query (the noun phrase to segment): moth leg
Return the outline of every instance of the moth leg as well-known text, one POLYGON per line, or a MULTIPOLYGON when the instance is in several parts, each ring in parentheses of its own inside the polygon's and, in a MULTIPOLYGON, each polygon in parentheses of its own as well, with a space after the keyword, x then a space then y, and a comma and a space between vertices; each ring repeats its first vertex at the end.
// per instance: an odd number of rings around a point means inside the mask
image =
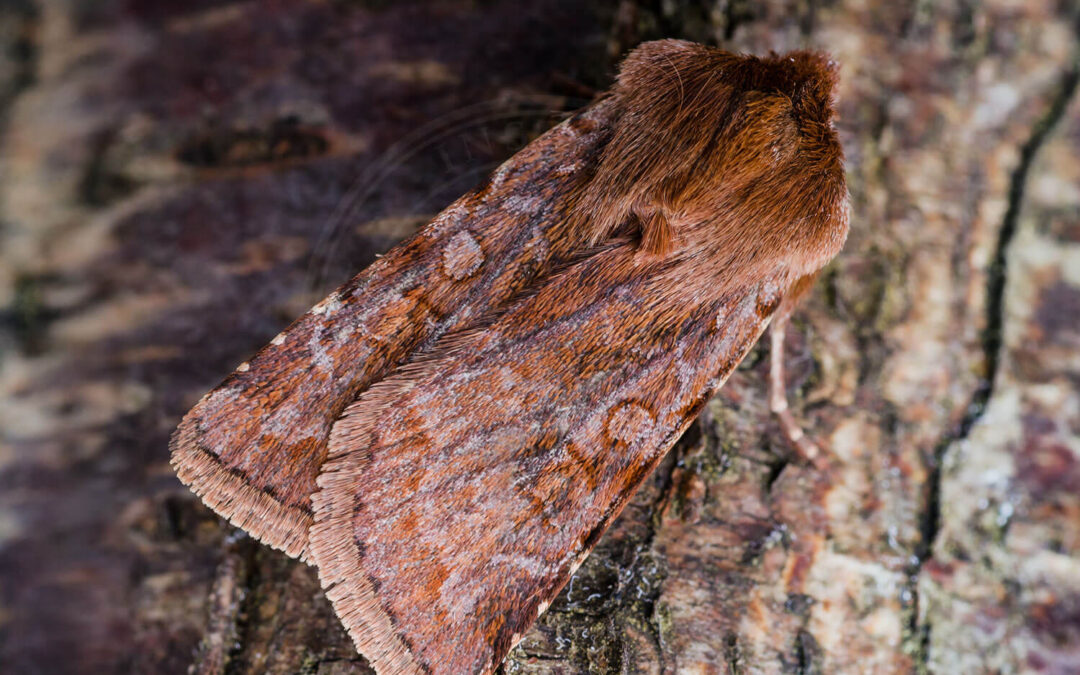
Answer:
POLYGON ((807 436, 800 424, 794 418, 789 407, 786 392, 784 369, 784 344, 788 317, 785 315, 776 319, 770 329, 771 346, 770 353, 770 411, 776 415, 782 430, 792 449, 804 460, 820 468, 824 465, 825 455, 817 444, 807 436))

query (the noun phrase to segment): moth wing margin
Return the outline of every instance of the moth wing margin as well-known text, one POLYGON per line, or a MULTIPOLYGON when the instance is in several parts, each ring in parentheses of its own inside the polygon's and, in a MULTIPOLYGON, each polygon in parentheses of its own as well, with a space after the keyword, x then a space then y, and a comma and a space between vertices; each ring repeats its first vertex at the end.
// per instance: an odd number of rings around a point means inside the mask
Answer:
POLYGON ((265 492, 257 489, 228 469, 221 459, 211 454, 200 445, 197 429, 198 417, 188 414, 170 437, 170 464, 180 481, 217 514, 262 542, 304 562, 308 562, 308 540, 307 533, 311 523, 311 515, 297 507, 281 503, 265 492))

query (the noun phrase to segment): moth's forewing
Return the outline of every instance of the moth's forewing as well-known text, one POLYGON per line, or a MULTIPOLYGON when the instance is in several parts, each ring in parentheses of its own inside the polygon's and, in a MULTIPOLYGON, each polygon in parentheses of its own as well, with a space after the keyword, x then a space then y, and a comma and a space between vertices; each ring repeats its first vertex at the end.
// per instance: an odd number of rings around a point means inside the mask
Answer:
POLYGON ((505 163, 486 184, 459 199, 421 231, 326 298, 212 390, 185 417, 171 440, 172 463, 179 477, 214 510, 256 538, 295 557, 306 558, 315 479, 326 456, 326 443, 332 423, 357 394, 447 331, 467 325, 534 281, 581 243, 568 236, 550 237, 551 224, 564 221, 574 189, 583 178, 582 167, 592 163, 610 127, 611 104, 602 102, 549 131, 505 163))
POLYGON ((372 387, 335 425, 315 504, 311 552, 329 597, 360 650, 380 672, 487 673, 496 666, 553 598, 637 488, 759 336, 784 290, 768 280, 749 287, 734 282, 701 303, 656 289, 650 269, 635 261, 635 246, 623 244, 602 251, 545 282, 538 292, 515 304, 488 327, 446 337, 433 353, 372 387))

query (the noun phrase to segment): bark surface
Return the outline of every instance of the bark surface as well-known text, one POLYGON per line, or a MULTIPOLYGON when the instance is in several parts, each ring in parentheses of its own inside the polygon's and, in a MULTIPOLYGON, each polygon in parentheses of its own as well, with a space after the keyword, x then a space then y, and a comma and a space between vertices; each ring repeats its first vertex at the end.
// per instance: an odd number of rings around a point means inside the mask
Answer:
POLYGON ((618 55, 641 40, 677 36, 758 53, 804 47, 827 49, 842 63, 839 114, 853 204, 851 237, 788 328, 788 386, 797 418, 839 460, 826 472, 795 464, 767 405, 767 344, 758 347, 651 478, 504 667, 506 673, 1067 673, 1080 671, 1080 323, 1080 9, 1066 1, 910 2, 568 2, 80 2, 8 0, 0 6, 0 665, 4 672, 368 673, 333 615, 312 569, 236 534, 179 484, 168 466, 167 435, 202 394, 331 289, 421 224, 532 138, 608 84, 618 55))

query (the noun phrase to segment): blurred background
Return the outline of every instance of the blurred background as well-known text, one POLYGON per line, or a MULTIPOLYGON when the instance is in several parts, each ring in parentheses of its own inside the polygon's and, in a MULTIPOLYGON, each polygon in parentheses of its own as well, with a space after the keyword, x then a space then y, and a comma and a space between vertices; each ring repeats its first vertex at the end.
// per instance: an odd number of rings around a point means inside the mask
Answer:
POLYGON ((838 111, 853 206, 851 236, 789 328, 789 391, 798 419, 841 460, 827 472, 793 464, 766 402, 767 346, 759 346, 643 488, 552 607, 502 667, 508 673, 1080 673, 1080 101, 1080 8, 1070 0, 899 2, 864 0, 635 0, 198 2, 0 0, 0 671, 14 673, 370 673, 334 617, 313 570, 236 533, 179 484, 168 465, 168 434, 198 398, 308 307, 478 182, 508 156, 610 85, 619 56, 644 39, 681 37, 748 52, 824 49, 842 63, 838 111))

